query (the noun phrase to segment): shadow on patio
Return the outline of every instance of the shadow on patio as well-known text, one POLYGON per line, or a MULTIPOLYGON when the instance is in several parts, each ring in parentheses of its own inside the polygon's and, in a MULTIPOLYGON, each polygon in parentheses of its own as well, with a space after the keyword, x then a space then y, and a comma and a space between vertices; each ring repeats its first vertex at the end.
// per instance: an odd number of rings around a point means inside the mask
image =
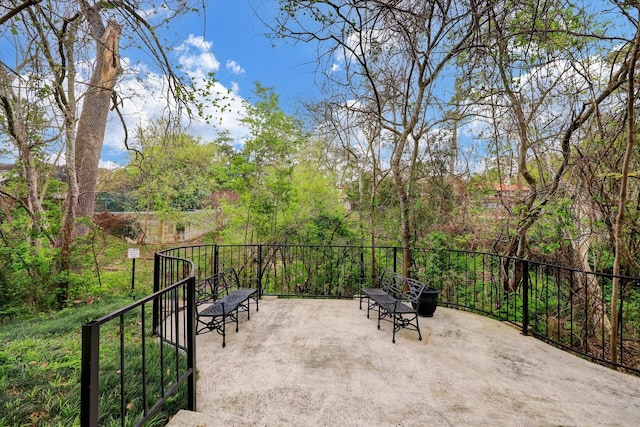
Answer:
POLYGON ((265 296, 257 313, 253 312, 250 321, 242 317, 239 333, 230 332, 227 336, 227 348, 221 349, 221 337, 213 331, 197 337, 197 414, 182 411, 169 425, 174 426, 304 426, 433 426, 490 425, 494 426, 607 425, 637 425, 640 414, 640 378, 612 370, 577 357, 521 333, 507 324, 474 314, 439 307, 433 318, 420 318, 423 340, 419 341, 416 331, 400 331, 395 345, 391 341, 391 324, 383 322, 381 330, 377 329, 375 315, 367 320, 365 307, 359 311, 357 300, 281 299, 265 296))

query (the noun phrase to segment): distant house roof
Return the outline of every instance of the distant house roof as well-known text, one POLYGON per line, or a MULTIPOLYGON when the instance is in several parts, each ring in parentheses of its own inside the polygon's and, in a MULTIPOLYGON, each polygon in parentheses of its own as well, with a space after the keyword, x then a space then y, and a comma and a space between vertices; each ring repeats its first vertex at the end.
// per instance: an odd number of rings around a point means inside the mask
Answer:
POLYGON ((527 192, 531 189, 530 188, 521 184, 506 184, 496 183, 498 184, 494 184, 493 189, 497 192, 527 192))

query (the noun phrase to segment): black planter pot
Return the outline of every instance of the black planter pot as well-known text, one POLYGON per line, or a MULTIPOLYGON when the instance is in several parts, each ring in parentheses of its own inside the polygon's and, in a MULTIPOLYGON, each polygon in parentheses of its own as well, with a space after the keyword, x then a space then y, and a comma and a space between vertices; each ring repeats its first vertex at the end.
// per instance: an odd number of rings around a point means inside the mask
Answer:
POLYGON ((438 289, 433 288, 429 287, 424 289, 417 304, 417 309, 415 303, 413 303, 414 308, 416 308, 419 315, 425 317, 432 317, 437 307, 438 300, 440 292, 438 289))

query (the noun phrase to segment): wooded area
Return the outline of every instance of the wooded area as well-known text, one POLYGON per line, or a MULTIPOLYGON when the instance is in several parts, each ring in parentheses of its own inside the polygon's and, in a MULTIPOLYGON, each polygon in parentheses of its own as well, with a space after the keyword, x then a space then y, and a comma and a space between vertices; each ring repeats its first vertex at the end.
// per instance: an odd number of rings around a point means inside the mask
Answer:
MULTIPOLYGON (((612 0, 592 4, 559 0, 306 1, 280 0, 280 13, 272 22, 273 36, 316 45, 324 99, 307 102, 308 118, 284 113, 276 89, 256 83, 252 98, 246 100, 243 121, 250 136, 239 145, 212 125, 211 139, 196 137, 179 124, 180 114, 199 114, 209 86, 177 72, 155 30, 136 1, 67 1, 10 0, 0 5, 0 36, 3 48, 0 64, 0 124, 3 153, 17 161, 2 174, 0 193, 0 317, 66 304, 71 293, 82 293, 85 285, 95 279, 86 270, 86 256, 94 250, 103 230, 144 243, 140 224, 113 219, 100 222, 102 229, 92 220, 96 200, 119 200, 119 210, 151 211, 181 224, 180 212, 197 209, 209 213, 211 227, 201 240, 213 242, 398 245, 405 248, 404 266, 412 266, 409 247, 449 247, 487 251, 592 270, 639 276, 640 206, 636 66, 640 47, 639 2, 612 0), (119 85, 126 70, 120 60, 119 47, 123 39, 141 46, 166 77, 169 115, 128 132, 129 164, 115 171, 97 170, 107 117, 116 114, 128 95, 119 85)), ((174 1, 163 24, 182 14, 198 12, 188 2, 174 1)), ((616 318, 620 282, 614 279, 611 295, 612 318, 616 318)), ((515 274, 505 285, 505 293, 515 290, 522 278, 515 274)), ((611 337, 616 337, 617 322, 611 322, 611 337)))

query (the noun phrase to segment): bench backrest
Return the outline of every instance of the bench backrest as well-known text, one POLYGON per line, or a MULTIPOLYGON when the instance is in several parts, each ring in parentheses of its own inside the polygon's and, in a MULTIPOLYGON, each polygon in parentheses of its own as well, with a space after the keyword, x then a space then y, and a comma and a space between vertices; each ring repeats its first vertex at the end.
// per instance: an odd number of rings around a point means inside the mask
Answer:
POLYGON ((389 293, 391 293, 399 287, 401 287, 403 282, 404 282, 404 278, 401 274, 397 273, 390 269, 384 269, 379 279, 380 288, 389 293))
POLYGON ((196 304, 210 303, 226 296, 234 289, 239 288, 239 278, 237 273, 233 267, 228 269, 214 274, 202 280, 196 287, 196 304))
POLYGON ((426 286, 427 285, 415 279, 409 278, 405 278, 405 295, 407 299, 413 303, 418 304, 421 295, 426 286))
POLYGON ((416 279, 406 278, 401 274, 397 273, 390 269, 384 269, 380 277, 380 287, 395 298, 401 299, 417 303, 426 285, 416 279))

